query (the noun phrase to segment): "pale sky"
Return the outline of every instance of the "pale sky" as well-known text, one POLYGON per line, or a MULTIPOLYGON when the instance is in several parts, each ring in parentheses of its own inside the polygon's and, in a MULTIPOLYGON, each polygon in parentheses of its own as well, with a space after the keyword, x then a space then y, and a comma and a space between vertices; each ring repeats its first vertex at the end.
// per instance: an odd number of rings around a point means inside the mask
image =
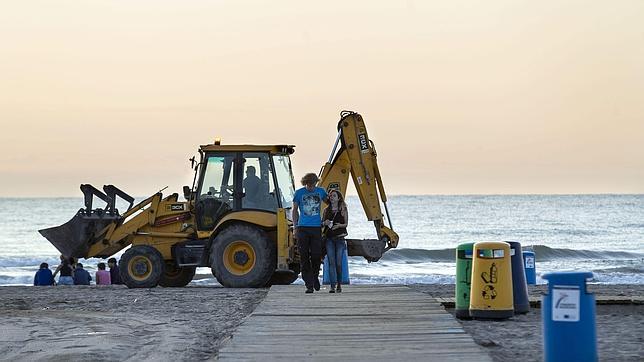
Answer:
POLYGON ((390 194, 621 193, 644 193, 644 1, 322 1, 20 1, 2 1, 0 5, 0 196, 80 196, 79 183, 114 184, 133 195, 146 196, 167 185, 169 192, 178 192, 193 179, 187 159, 196 153, 197 147, 221 136, 224 143, 295 144, 294 165, 297 180, 304 172, 317 172, 327 158, 334 140, 340 110, 347 109, 362 113, 377 149, 385 186, 390 194))

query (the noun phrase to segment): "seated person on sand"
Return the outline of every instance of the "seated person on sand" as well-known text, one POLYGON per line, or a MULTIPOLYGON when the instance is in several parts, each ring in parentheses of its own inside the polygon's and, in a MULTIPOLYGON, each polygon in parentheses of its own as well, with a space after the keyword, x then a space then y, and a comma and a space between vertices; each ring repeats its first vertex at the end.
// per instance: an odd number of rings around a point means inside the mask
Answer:
POLYGON ((116 258, 110 258, 109 260, 108 258, 108 263, 111 280, 111 284, 115 285, 116 284, 122 284, 122 282, 120 278, 120 273, 116 258))
POLYGON ((106 270, 106 266, 105 263, 98 263, 97 268, 98 266, 98 269, 96 273, 96 284, 99 285, 111 285, 111 279, 110 272, 106 270))
POLYGON ((58 282, 59 285, 74 285, 73 278, 73 269, 72 264, 75 260, 72 258, 67 258, 61 254, 60 258, 61 262, 55 271, 52 277, 54 278, 60 271, 60 276, 58 282))
POLYGON ((73 274, 74 285, 90 285, 90 282, 92 279, 89 273, 84 269, 82 264, 81 263, 77 263, 76 267, 73 274))
POLYGON ((54 278, 48 264, 46 263, 40 263, 40 269, 36 273, 34 277, 34 286, 49 286, 54 285, 54 278))

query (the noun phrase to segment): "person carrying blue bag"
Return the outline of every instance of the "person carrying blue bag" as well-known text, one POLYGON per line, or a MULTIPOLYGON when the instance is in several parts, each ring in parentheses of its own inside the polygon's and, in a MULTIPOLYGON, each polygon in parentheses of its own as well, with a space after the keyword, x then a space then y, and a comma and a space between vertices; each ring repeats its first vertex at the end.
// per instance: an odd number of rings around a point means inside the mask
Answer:
POLYGON ((334 189, 329 191, 328 195, 330 205, 325 209, 323 225, 325 226, 326 247, 326 251, 329 268, 330 293, 342 293, 341 283, 343 279, 342 270, 342 261, 347 248, 345 238, 347 236, 348 214, 347 206, 341 193, 334 189))

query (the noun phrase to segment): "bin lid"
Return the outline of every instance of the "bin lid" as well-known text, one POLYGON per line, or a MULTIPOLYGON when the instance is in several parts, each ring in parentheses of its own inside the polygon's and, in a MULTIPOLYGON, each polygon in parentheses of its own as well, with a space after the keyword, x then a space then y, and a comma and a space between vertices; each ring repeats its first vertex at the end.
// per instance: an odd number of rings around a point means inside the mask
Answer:
POLYGON ((511 249, 516 249, 521 248, 521 246, 520 242, 514 241, 504 241, 509 244, 511 249))
POLYGON ((580 287, 584 287, 587 280, 593 278, 593 273, 589 271, 564 271, 562 272, 557 272, 547 273, 541 276, 543 279, 548 280, 550 287, 557 285, 575 285, 580 287))
POLYGON ((463 243, 457 246, 456 250, 472 250, 473 248, 474 242, 469 242, 467 243, 463 243))

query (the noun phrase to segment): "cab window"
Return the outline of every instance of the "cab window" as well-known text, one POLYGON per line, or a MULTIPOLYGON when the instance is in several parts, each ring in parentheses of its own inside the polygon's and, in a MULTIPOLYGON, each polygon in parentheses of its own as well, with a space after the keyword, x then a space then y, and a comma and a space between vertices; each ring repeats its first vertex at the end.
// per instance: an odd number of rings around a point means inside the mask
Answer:
POLYGON ((273 176, 273 172, 268 153, 243 153, 244 167, 244 171, 242 183, 243 192, 242 203, 242 209, 254 209, 265 210, 274 212, 277 208, 277 201, 275 193, 275 186, 273 176))

